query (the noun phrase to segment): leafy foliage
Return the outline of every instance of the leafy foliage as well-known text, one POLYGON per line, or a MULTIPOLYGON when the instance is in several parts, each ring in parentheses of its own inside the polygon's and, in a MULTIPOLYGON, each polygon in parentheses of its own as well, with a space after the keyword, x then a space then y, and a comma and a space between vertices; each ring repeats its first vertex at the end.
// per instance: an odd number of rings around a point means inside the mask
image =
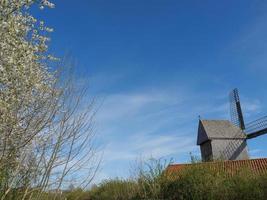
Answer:
POLYGON ((267 198, 267 174, 259 174, 257 175, 246 169, 242 169, 237 173, 231 176, 225 172, 219 172, 213 169, 196 165, 185 169, 177 173, 167 173, 164 169, 165 164, 160 164, 160 161, 156 162, 155 160, 146 164, 150 166, 142 168, 138 176, 129 180, 123 180, 117 179, 105 181, 91 190, 86 192, 87 196, 79 200, 84 200, 88 199, 92 200, 107 199, 118 200, 122 199, 127 200, 153 199, 176 200, 211 200, 215 199, 222 200, 226 199, 233 200, 239 199, 252 200, 254 199, 263 200, 267 198))

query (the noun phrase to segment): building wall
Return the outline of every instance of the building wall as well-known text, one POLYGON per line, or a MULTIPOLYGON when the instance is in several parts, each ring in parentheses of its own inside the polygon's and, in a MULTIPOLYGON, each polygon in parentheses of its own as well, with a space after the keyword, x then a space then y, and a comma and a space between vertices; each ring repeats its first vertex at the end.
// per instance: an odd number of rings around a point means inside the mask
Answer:
POLYGON ((249 159, 247 145, 246 140, 242 139, 213 139, 211 142, 212 156, 214 160, 240 160, 249 159))
POLYGON ((209 140, 205 142, 206 143, 201 144, 200 148, 201 150, 202 161, 208 161, 212 160, 212 150, 211 141, 209 140))

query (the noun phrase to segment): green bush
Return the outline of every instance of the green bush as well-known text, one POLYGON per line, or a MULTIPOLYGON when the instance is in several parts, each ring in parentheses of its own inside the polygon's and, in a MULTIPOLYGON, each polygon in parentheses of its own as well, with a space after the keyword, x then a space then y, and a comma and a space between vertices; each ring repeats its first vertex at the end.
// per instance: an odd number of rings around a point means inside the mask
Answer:
POLYGON ((109 180, 105 181, 95 188, 90 191, 89 198, 91 200, 122 200, 133 199, 137 199, 138 187, 137 183, 133 181, 129 180, 122 180, 116 179, 114 180, 109 180))
MULTIPOLYGON (((85 190, 78 188, 74 188, 68 191, 64 191, 61 195, 51 192, 43 193, 42 197, 36 198, 33 194, 32 199, 44 200, 53 199, 58 200, 62 199, 67 200, 151 200, 226 200, 255 200, 267 200, 267 174, 256 174, 247 169, 240 169, 232 175, 222 170, 213 169, 204 165, 192 165, 178 172, 171 173, 166 170, 166 164, 156 160, 151 160, 138 168, 138 172, 135 177, 126 180, 117 178, 104 181, 98 185, 93 187, 89 190, 85 190)), ((13 190, 6 199, 21 199, 20 190, 13 190)))
POLYGON ((154 199, 163 200, 223 200, 235 200, 239 199, 246 200, 267 200, 267 174, 256 175, 247 169, 241 169, 233 175, 222 171, 215 170, 203 165, 193 165, 177 173, 165 173, 163 166, 158 163, 151 163, 153 164, 141 169, 137 177, 127 181, 118 179, 106 181, 101 184, 90 191, 89 194, 90 200, 103 200, 107 199, 114 200, 138 200, 145 199, 150 200, 154 199))

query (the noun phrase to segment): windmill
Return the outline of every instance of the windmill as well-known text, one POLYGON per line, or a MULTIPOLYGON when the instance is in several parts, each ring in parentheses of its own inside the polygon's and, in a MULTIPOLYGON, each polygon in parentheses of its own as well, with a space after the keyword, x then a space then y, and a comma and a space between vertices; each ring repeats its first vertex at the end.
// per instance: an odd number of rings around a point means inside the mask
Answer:
POLYGON ((246 124, 245 123, 242 111, 238 90, 234 88, 234 90, 230 92, 230 107, 231 121, 227 120, 199 120, 198 137, 197 144, 200 145, 201 153, 203 161, 218 160, 216 159, 225 160, 239 160, 248 159, 247 140, 260 136, 267 133, 267 116, 261 118, 246 124))
POLYGON ((231 120, 233 124, 237 126, 242 130, 244 131, 247 137, 247 139, 251 139, 262 135, 267 134, 267 116, 265 116, 249 123, 247 124, 245 124, 242 112, 240 100, 239 96, 238 91, 239 90, 235 89, 230 93, 230 106, 231 120))

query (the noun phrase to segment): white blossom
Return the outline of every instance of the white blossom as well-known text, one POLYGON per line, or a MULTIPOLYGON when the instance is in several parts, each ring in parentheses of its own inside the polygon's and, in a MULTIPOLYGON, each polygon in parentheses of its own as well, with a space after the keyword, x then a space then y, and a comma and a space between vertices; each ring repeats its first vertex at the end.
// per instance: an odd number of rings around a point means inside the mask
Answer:
MULTIPOLYGON (((40 22, 38 26, 38 21, 23 9, 29 7, 33 2, 33 0, 1 0, 0 3, 0 89, 0 140, 1 166, 4 159, 8 159, 10 154, 15 154, 17 159, 21 158, 22 152, 19 147, 25 145, 30 138, 42 128, 43 124, 39 121, 40 117, 46 114, 51 95, 54 91, 53 85, 55 81, 53 74, 49 72, 48 67, 45 63, 52 60, 53 56, 49 55, 47 51, 48 47, 49 37, 47 37, 47 28, 44 27, 44 22, 40 22), (35 116, 31 115, 35 110, 35 116), (8 148, 6 147, 8 143, 8 148)), ((41 5, 50 7, 54 7, 53 4, 42 0, 41 5)), ((27 149, 30 149, 30 143, 24 147, 23 155, 28 152, 27 149)))

